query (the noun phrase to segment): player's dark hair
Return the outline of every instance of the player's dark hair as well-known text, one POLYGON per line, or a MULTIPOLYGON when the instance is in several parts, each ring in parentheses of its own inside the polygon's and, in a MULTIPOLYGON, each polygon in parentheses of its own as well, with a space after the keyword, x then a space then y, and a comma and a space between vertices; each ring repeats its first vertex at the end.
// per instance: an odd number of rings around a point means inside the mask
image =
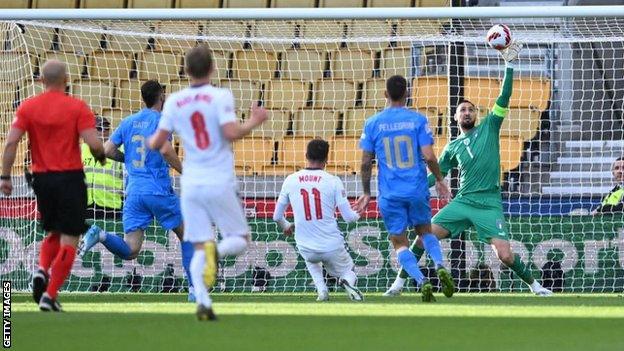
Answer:
POLYGON ((387 79, 386 84, 386 90, 389 98, 393 101, 399 101, 406 97, 407 89, 407 80, 403 76, 399 75, 394 75, 387 79))
POLYGON ((314 139, 310 141, 307 145, 306 156, 307 160, 315 162, 326 162, 328 158, 329 148, 329 144, 326 140, 320 139, 314 139))
POLYGON ((141 95, 144 102, 147 108, 150 108, 154 106, 164 91, 164 89, 158 81, 154 80, 147 80, 141 87, 141 95))
POLYGON ((199 79, 207 77, 213 68, 214 63, 212 52, 207 45, 199 45, 186 53, 185 60, 185 70, 187 74, 193 78, 199 79))
POLYGON ((467 99, 462 99, 457 106, 458 106, 463 103, 468 103, 472 105, 474 109, 475 107, 476 109, 476 105, 471 101, 467 99))
POLYGON ((620 161, 624 161, 624 156, 621 156, 617 158, 614 162, 614 163, 620 161))

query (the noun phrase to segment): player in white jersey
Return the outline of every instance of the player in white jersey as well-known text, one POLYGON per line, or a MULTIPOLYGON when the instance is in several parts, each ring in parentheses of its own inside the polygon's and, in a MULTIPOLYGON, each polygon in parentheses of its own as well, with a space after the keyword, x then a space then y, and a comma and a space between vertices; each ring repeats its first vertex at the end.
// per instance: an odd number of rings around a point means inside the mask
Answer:
POLYGON ((210 49, 204 45, 192 49, 185 55, 185 70, 190 79, 191 86, 171 95, 165 103, 157 132, 150 138, 148 147, 159 150, 173 131, 181 137, 185 153, 183 167, 184 171, 181 177, 181 207, 185 228, 184 240, 192 242, 195 248, 190 267, 197 303, 197 317, 201 320, 212 320, 216 319, 211 306, 212 302, 206 288, 214 286, 216 279, 218 256, 239 255, 245 251, 250 237, 250 230, 246 220, 243 207, 238 197, 231 142, 244 137, 267 119, 267 110, 256 105, 252 107, 250 118, 243 124, 239 123, 235 114, 233 96, 231 91, 210 86, 210 78, 214 70, 214 61, 210 49), (215 245, 214 224, 221 234, 221 241, 215 245))
POLYGON ((357 277, 353 270, 354 264, 345 247, 345 241, 336 221, 335 210, 339 209, 343 219, 348 222, 353 222, 359 219, 359 215, 353 211, 347 199, 343 184, 339 178, 324 171, 328 156, 329 145, 325 140, 315 139, 308 143, 306 152, 307 168, 289 175, 284 182, 276 206, 273 218, 283 230, 285 235, 290 236, 293 232, 293 225, 284 218, 286 207, 291 204, 294 215, 295 241, 300 254, 304 259, 314 282, 318 295, 318 301, 325 301, 329 298, 328 291, 323 274, 323 265, 329 274, 339 279, 339 283, 345 290, 351 299, 357 301, 363 301, 362 293, 356 288, 357 277))

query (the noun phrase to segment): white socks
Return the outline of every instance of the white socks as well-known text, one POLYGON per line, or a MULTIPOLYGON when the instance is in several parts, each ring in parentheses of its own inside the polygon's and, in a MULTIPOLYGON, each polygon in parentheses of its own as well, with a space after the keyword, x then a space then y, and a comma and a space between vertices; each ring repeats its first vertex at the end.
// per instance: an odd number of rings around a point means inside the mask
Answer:
POLYGON ((203 273, 205 262, 205 254, 204 250, 198 250, 196 249, 191 260, 190 265, 190 272, 193 283, 193 287, 197 303, 205 306, 206 307, 210 307, 212 302, 208 294, 205 284, 204 285, 203 273))
POLYGON ((353 271, 349 271, 342 276, 339 278, 346 280, 349 285, 353 287, 357 286, 356 285, 357 277, 353 271))
POLYGON ((323 274, 323 269, 321 263, 314 263, 306 261, 306 265, 315 285, 318 294, 323 291, 328 291, 323 274))
POLYGON ((223 257, 232 255, 233 256, 237 256, 241 254, 246 250, 247 246, 247 241, 244 236, 240 236, 232 235, 234 236, 229 236, 220 241, 217 245, 218 255, 219 253, 219 258, 223 258, 223 257))
POLYGON ((402 290, 406 281, 407 280, 398 276, 397 276, 390 288, 392 290, 402 290))
POLYGON ((531 291, 535 291, 540 289, 541 288, 542 288, 541 284, 536 280, 535 280, 529 285, 530 287, 531 291))

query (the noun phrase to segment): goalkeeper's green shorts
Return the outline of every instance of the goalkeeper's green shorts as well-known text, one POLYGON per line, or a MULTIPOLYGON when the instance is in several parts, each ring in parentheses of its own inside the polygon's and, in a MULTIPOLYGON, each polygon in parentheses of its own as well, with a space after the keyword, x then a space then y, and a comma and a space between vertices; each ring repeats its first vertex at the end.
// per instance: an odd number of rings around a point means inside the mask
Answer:
POLYGON ((468 228, 472 227, 476 228, 478 240, 488 244, 493 238, 509 240, 509 231, 503 213, 502 202, 500 192, 495 193, 482 193, 470 194, 455 198, 438 212, 432 219, 432 223, 441 226, 450 232, 450 237, 455 238, 468 228))

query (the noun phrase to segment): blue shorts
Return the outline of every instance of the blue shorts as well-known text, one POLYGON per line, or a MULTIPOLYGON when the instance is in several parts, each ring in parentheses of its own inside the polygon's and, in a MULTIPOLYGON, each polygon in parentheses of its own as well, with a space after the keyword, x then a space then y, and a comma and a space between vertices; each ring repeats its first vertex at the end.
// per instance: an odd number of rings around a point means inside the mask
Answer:
POLYGON ((425 198, 413 198, 411 199, 378 197, 378 206, 387 230, 390 235, 401 235, 410 227, 427 224, 431 223, 431 209, 429 199, 429 195, 425 198))
POLYGON ((171 230, 178 227, 182 224, 182 218, 179 199, 175 194, 170 195, 133 195, 126 197, 123 210, 123 222, 124 232, 127 233, 138 230, 145 230, 152 222, 154 218, 158 221, 161 227, 166 230, 171 230))

